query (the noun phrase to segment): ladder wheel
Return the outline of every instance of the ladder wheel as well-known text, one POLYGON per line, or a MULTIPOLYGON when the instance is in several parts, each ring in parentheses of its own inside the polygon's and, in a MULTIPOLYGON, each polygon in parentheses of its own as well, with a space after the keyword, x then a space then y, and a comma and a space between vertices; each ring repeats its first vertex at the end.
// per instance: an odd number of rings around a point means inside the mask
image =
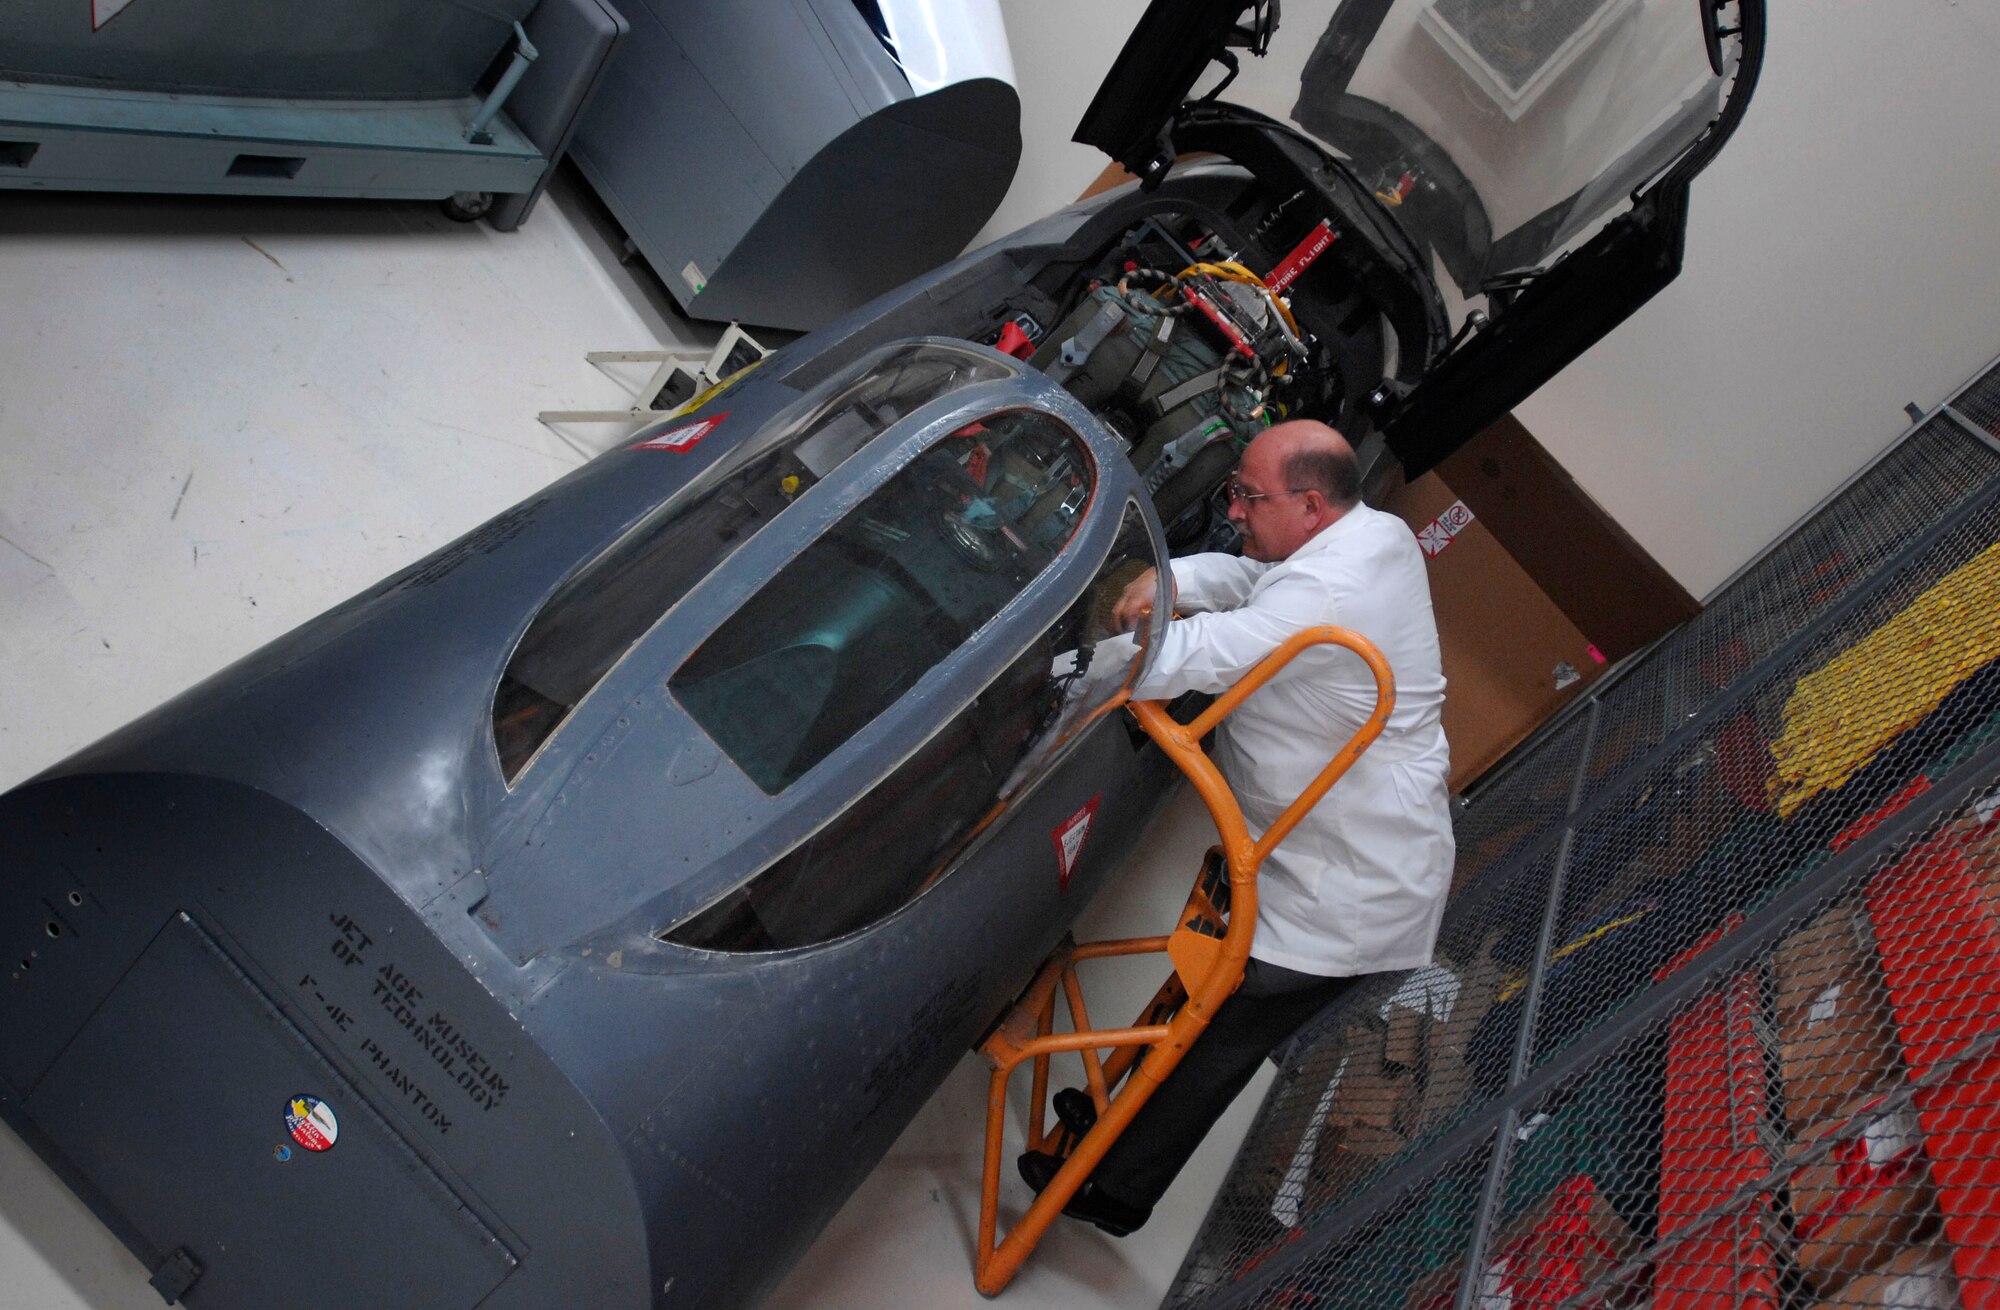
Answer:
POLYGON ((441 208, 446 217, 457 222, 468 223, 476 221, 489 211, 494 201, 493 193, 483 192, 458 192, 441 202, 441 208))

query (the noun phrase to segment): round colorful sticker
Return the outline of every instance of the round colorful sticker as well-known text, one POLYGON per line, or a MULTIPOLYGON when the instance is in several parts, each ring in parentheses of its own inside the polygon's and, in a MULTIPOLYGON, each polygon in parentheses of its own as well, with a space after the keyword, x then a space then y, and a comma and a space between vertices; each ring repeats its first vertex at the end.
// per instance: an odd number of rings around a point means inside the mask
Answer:
POLYGON ((338 1119, 331 1107, 317 1098, 309 1096, 296 1096, 289 1103, 286 1115, 286 1125, 291 1136, 302 1148, 317 1152, 331 1149, 337 1140, 339 1131, 338 1119))

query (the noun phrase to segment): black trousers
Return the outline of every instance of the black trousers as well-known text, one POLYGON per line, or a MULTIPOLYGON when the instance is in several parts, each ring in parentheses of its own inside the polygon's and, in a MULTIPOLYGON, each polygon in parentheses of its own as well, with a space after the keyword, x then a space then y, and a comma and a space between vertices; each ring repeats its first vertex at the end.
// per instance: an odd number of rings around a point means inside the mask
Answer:
POLYGON ((1140 1111, 1091 1176, 1095 1187, 1115 1201, 1143 1209, 1156 1204, 1216 1121, 1247 1084, 1262 1061, 1326 1005, 1359 980, 1355 977, 1330 978, 1291 970, 1252 958, 1247 963, 1243 985, 1219 1007, 1209 1026, 1140 1111))

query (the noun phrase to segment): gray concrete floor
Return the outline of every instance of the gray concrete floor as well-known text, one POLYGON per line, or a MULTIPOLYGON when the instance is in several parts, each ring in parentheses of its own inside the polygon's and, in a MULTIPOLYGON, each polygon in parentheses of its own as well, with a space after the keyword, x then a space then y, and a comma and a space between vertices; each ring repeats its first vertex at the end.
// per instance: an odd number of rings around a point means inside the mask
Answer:
MULTIPOLYGON (((258 646, 473 527, 617 441, 624 427, 542 427, 538 410, 628 404, 617 383, 584 362, 585 351, 712 343, 718 328, 682 319, 649 273, 617 262, 617 235, 567 174, 525 226, 514 234, 447 222, 432 205, 0 193, 0 791, 17 784, 258 646)), ((970 1281, 986 1067, 966 1059, 768 1303, 793 1307, 983 1306, 970 1281)), ((134 1310, 161 1305, 138 1264, 9 1131, 0 1128, 0 1310, 134 1310)), ((1123 1243, 1063 1220, 999 1304, 1023 1308, 1157 1306, 1269 1078, 1266 1071, 1207 1143, 1149 1227, 1123 1243)), ((1211 834, 1205 814, 1185 793, 1120 880, 1087 915, 1080 936, 1165 932, 1211 834)), ((1150 969, 1112 979, 1097 1014, 1134 1009, 1157 981, 1150 969)), ((1018 1214, 1027 1191, 1009 1177, 1002 1210, 1018 1214)))

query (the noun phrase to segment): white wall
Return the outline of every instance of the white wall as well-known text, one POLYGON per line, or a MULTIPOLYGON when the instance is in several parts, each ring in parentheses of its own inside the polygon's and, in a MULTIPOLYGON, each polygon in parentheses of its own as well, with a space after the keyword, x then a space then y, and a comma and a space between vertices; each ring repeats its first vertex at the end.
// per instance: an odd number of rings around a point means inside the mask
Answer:
POLYGON ((976 248, 1073 201, 1110 162, 1100 151, 1069 140, 1106 72, 1145 8, 1144 0, 1004 0, 1002 7, 1021 100, 1022 157, 1013 183, 998 209, 971 244, 976 248))
POLYGON ((1740 131, 1694 187, 1685 269, 1674 285, 1520 408, 1519 416, 1590 491, 1697 596, 1706 592, 1906 427, 1902 404, 1934 405, 2000 350, 2000 11, 1985 0, 1901 0, 1890 6, 1850 1, 1809 5, 1773 0, 1765 75, 1740 131))
MULTIPOLYGON (((1518 414, 1588 490, 1694 594, 1702 596, 1905 428, 1902 404, 1934 405, 2000 350, 2000 37, 2000 7, 1987 0, 1831 0, 1809 5, 1770 0, 1771 37, 1761 85, 1740 132, 1695 186, 1685 272, 1665 293, 1519 408, 1518 414)), ((1067 139, 1144 5, 1137 0, 1007 0, 1005 14, 1023 101, 1024 156, 1018 176, 982 241, 1072 200, 1106 163, 1100 154, 1067 139)), ((1280 32, 1280 42, 1316 36, 1301 27, 1280 32)))

